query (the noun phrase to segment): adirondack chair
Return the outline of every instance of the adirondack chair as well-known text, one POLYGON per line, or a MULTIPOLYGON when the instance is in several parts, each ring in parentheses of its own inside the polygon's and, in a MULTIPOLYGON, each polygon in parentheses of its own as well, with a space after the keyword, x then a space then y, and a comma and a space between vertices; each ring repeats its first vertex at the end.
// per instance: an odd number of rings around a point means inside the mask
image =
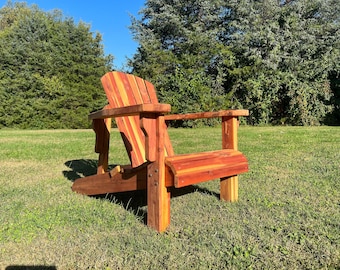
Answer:
POLYGON ((136 76, 119 72, 110 72, 104 75, 101 79, 109 104, 101 110, 90 114, 89 119, 93 121, 93 128, 96 134, 95 150, 99 155, 97 174, 78 179, 73 183, 72 190, 81 194, 92 195, 147 189, 147 225, 162 233, 170 223, 170 187, 178 188, 220 178, 220 200, 233 201, 238 200, 238 174, 248 172, 248 163, 246 157, 237 150, 237 140, 238 116, 248 116, 248 110, 229 110, 213 112, 205 112, 177 115, 169 115, 170 109, 170 104, 159 104, 154 87, 151 83, 136 76), (166 121, 173 120, 222 117, 222 149, 209 152, 175 155, 167 130, 166 121), (111 124, 111 117, 115 119, 125 145, 131 164, 122 166, 117 166, 108 171, 108 160, 111 124))

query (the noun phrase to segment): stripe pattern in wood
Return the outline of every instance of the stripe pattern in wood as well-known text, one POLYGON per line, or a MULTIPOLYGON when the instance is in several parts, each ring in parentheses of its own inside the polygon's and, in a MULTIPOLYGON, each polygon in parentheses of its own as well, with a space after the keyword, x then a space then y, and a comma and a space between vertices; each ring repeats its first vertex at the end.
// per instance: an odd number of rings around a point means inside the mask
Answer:
POLYGON ((248 162, 245 156, 241 152, 230 149, 225 149, 221 150, 200 153, 179 155, 171 157, 167 157, 165 160, 165 164, 170 168, 171 172, 166 176, 170 178, 174 176, 174 184, 177 188, 199 183, 202 182, 213 179, 236 175, 248 171, 248 162))
MULTIPOLYGON (((158 101, 154 87, 151 83, 133 75, 115 71, 114 72, 110 72, 104 75, 101 79, 102 84, 109 102, 110 108, 118 108, 135 105, 152 103, 157 105, 158 101)), ((146 162, 145 155, 145 136, 140 127, 140 119, 138 115, 134 116, 119 117, 115 118, 117 125, 119 129, 131 162, 133 167, 137 167, 146 162)), ((174 154, 167 131, 165 131, 165 137, 166 155, 174 154)))

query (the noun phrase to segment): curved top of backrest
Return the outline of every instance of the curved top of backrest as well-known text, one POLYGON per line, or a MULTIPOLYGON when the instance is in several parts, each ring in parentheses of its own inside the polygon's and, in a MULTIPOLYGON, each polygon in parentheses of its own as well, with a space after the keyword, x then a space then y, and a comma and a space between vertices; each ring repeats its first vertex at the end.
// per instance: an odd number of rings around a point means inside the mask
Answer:
POLYGON ((149 82, 139 77, 121 72, 113 71, 115 72, 110 72, 104 75, 101 79, 104 89, 110 105, 110 107, 114 108, 147 103, 158 103, 158 101, 155 90, 154 86, 149 82))
MULTIPOLYGON (((154 104, 158 102, 154 86, 149 82, 137 76, 116 71, 109 72, 102 77, 101 80, 103 87, 107 96, 110 108, 117 108, 140 104, 152 103, 154 104)), ((120 117, 115 119, 123 140, 132 165, 134 168, 146 162, 145 157, 145 136, 140 127, 139 120, 139 116, 130 116, 128 117, 120 117)), ((166 153, 173 153, 172 147, 167 132, 166 132, 165 137, 166 153)))

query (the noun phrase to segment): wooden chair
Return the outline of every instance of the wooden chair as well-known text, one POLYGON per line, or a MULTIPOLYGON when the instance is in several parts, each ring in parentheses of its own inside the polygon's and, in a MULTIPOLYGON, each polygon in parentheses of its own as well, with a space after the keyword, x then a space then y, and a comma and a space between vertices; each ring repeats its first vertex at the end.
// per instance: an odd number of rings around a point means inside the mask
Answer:
POLYGON ((237 138, 238 116, 245 116, 249 114, 248 110, 229 110, 214 112, 204 112, 179 115, 168 115, 170 108, 170 104, 159 104, 154 87, 151 83, 136 76, 119 72, 110 72, 104 75, 101 79, 109 104, 101 110, 90 114, 89 119, 93 121, 93 128, 96 134, 95 150, 99 155, 97 175, 77 179, 72 186, 72 190, 82 194, 91 195, 121 192, 143 189, 147 189, 147 225, 160 232, 165 230, 170 223, 170 187, 178 188, 214 179, 220 178, 220 199, 228 201, 236 201, 238 197, 238 174, 248 172, 248 163, 246 157, 237 150, 237 138), (199 153, 175 155, 167 130, 165 120, 211 118, 222 117, 222 150, 199 153), (116 167, 108 172, 108 161, 111 121, 111 118, 115 118, 131 162, 130 165, 116 167))

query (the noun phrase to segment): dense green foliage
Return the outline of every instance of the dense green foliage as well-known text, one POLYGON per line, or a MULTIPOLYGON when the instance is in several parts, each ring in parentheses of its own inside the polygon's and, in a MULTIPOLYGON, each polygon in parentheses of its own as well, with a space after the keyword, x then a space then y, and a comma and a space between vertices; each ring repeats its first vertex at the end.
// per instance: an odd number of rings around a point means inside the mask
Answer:
MULTIPOLYGON (((132 19, 131 31, 139 44, 137 52, 128 64, 134 73, 154 83, 161 101, 172 105, 172 113, 184 113, 196 111, 215 111, 225 108, 246 108, 250 110, 249 124, 286 124, 301 125, 340 124, 340 6, 337 0, 240 0, 183 1, 175 0, 147 0, 140 19, 132 19)), ((0 11, 0 127, 37 128, 80 128, 89 126, 86 116, 89 112, 102 107, 107 102, 98 79, 112 67, 113 56, 104 56, 101 34, 90 32, 90 26, 82 22, 75 23, 72 18, 65 18, 60 11, 44 12, 37 7, 9 1, 0 11)), ((185 122, 178 125, 200 124, 196 122, 185 122)))
POLYGON ((99 78, 111 67, 112 56, 104 56, 99 32, 95 35, 90 32, 90 26, 82 22, 76 23, 70 18, 64 18, 61 12, 56 10, 51 13, 43 12, 36 6, 30 7, 23 3, 9 3, 0 10, 0 127, 39 128, 77 128, 88 127, 89 123, 86 117, 89 111, 100 108, 105 102, 105 97, 102 91, 99 78))
POLYGON ((238 60, 238 67, 250 67, 246 72, 237 78, 237 87, 242 95, 238 96, 241 104, 253 111, 251 122, 261 121, 268 123, 275 121, 307 125, 319 124, 327 114, 332 111, 333 106, 330 102, 332 95, 329 78, 330 73, 336 69, 340 73, 339 64, 340 59, 339 51, 340 41, 339 22, 339 5, 335 1, 301 0, 279 5, 276 1, 255 1, 245 0, 231 5, 232 11, 230 15, 231 24, 234 28, 231 32, 231 42, 238 60))
POLYGON ((153 82, 158 90, 158 94, 163 102, 172 104, 172 113, 183 113, 196 111, 217 110, 230 106, 230 100, 231 94, 225 91, 225 76, 226 70, 231 64, 231 50, 215 37, 224 19, 220 17, 222 0, 208 1, 162 1, 152 0, 146 2, 146 8, 142 11, 144 15, 141 21, 134 20, 132 27, 136 39, 140 45, 134 58, 130 63, 135 73, 153 82))
POLYGON ((248 120, 250 124, 286 123, 300 125, 316 125, 330 121, 328 117, 333 114, 333 123, 339 120, 339 89, 338 82, 340 71, 340 29, 340 7, 337 0, 302 0, 280 1, 275 0, 209 1, 148 0, 145 7, 141 12, 142 16, 140 20, 134 19, 131 27, 140 45, 138 51, 130 63, 134 73, 147 78, 155 83, 159 91, 162 101, 174 104, 174 112, 182 112, 202 110, 217 110, 225 106, 251 109, 251 115, 248 120))

